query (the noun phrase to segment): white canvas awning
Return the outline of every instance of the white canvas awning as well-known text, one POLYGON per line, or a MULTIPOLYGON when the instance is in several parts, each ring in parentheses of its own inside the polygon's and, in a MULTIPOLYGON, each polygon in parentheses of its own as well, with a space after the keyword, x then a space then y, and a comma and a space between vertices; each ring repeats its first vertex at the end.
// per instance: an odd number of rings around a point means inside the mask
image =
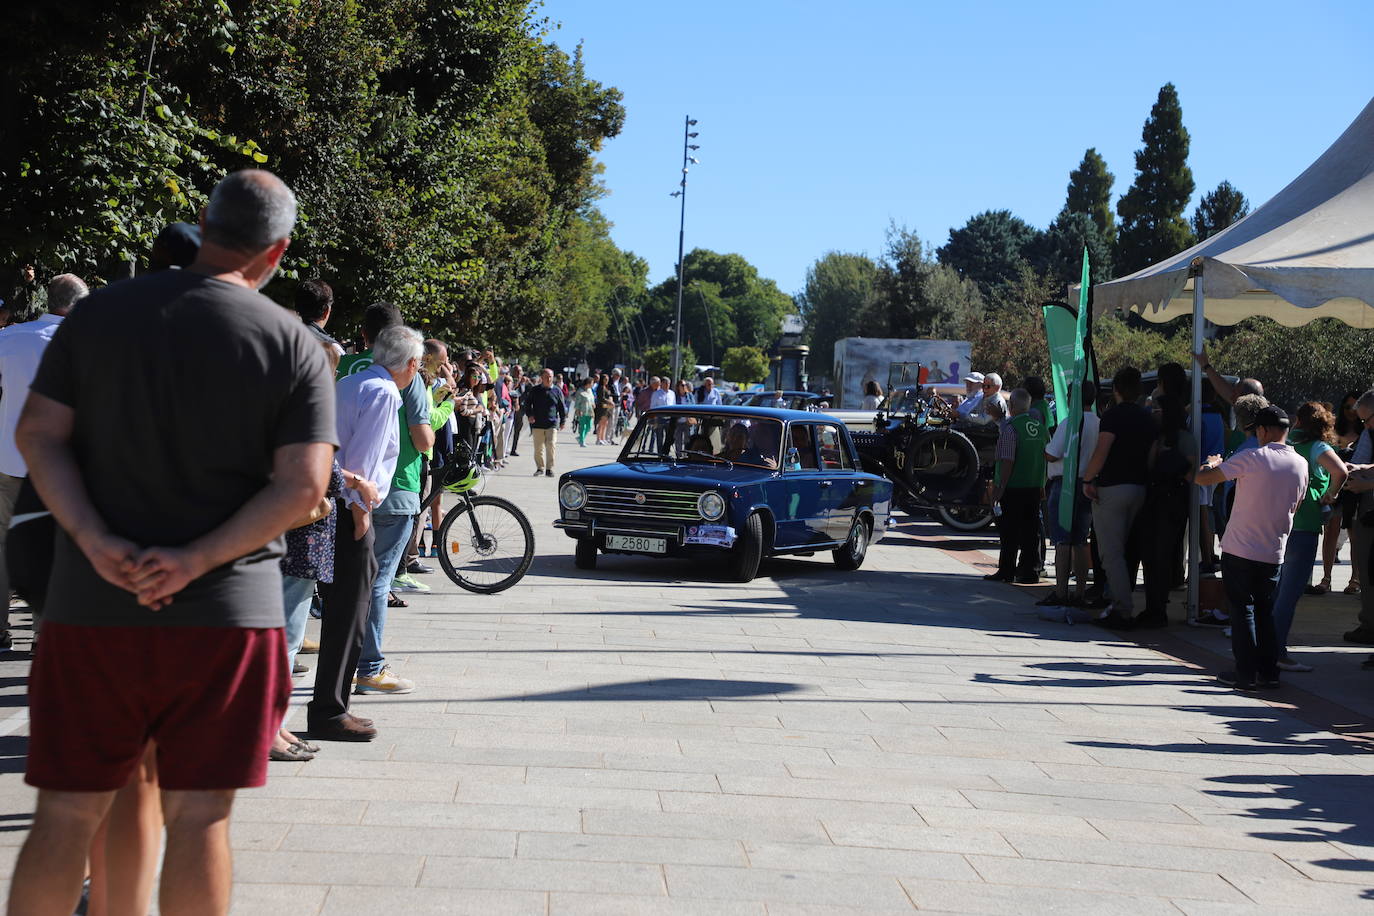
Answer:
POLYGON ((1201 266, 1205 282, 1205 317, 1216 324, 1232 325, 1247 317, 1262 315, 1288 326, 1299 326, 1319 317, 1335 317, 1355 327, 1374 327, 1374 104, 1372 100, 1344 133, 1312 165, 1264 205, 1220 233, 1164 261, 1094 288, 1094 312, 1135 309, 1151 322, 1163 322, 1193 313, 1191 269, 1195 262, 1201 266))

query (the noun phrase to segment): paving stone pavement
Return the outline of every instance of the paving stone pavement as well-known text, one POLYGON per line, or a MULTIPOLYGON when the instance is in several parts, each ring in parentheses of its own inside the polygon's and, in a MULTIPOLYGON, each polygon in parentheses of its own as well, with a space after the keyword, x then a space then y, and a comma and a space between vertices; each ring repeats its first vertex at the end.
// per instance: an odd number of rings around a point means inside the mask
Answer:
MULTIPOLYGON (((488 482, 489 491, 518 501, 535 523, 538 557, 524 582, 493 598, 466 594, 436 574, 425 578, 435 588, 389 616, 385 648, 393 666, 420 686, 408 697, 357 697, 357 709, 378 721, 380 738, 368 745, 328 745, 313 763, 272 765, 268 787, 241 793, 234 815, 237 913, 708 914, 974 913, 1211 914, 1374 911, 1374 758, 1366 746, 1307 723, 1299 700, 1241 696, 1216 687, 1208 671, 1099 629, 1038 620, 1024 590, 980 581, 989 541, 912 519, 871 552, 861 572, 839 573, 826 556, 767 562, 754 584, 724 583, 701 563, 606 557, 594 574, 574 569, 570 540, 552 528, 556 481, 529 477, 530 459, 522 456, 488 482)), ((33 794, 22 782, 27 652, 15 651, 0 665, 0 839, 0 867, 7 876, 32 811, 33 794)), ((567 467, 611 460, 613 448, 577 446, 564 436, 558 456, 567 467)))

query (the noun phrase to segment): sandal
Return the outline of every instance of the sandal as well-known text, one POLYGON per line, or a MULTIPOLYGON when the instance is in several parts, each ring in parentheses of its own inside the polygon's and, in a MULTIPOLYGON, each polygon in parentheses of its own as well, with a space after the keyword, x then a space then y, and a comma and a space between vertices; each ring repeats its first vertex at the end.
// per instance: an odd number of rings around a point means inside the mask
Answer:
POLYGON ((1358 595, 1362 589, 1358 583, 1352 582, 1347 585, 1343 591, 1344 594, 1349 595, 1358 595))
POLYGON ((294 744, 282 751, 274 747, 269 750, 269 761, 284 762, 301 762, 313 760, 315 755, 305 750, 298 744, 294 744))
POLYGON ((387 606, 389 608, 408 608, 408 603, 393 593, 388 593, 387 606))
POLYGON ((309 743, 301 739, 297 738, 291 745, 291 747, 312 755, 319 753, 321 749, 320 746, 309 743))
POLYGON ((1321 596, 1326 594, 1330 591, 1329 584, 1329 580, 1324 579, 1315 585, 1308 585, 1304 590, 1305 594, 1311 596, 1321 596))

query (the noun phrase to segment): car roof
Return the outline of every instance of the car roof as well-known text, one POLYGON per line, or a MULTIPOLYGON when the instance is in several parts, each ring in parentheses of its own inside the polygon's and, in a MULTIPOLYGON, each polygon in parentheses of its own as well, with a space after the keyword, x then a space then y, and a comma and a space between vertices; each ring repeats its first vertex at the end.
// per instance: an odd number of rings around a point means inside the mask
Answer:
POLYGON ((706 412, 745 418, 752 417, 767 418, 785 421, 808 420, 815 421, 828 416, 823 413, 766 407, 727 405, 688 404, 656 407, 645 414, 674 413, 699 413, 706 412))

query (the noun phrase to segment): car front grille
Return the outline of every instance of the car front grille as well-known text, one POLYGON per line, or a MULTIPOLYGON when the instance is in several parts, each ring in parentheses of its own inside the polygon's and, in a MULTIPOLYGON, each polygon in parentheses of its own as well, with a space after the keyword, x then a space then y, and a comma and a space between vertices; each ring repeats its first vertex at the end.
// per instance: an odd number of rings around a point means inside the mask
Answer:
POLYGON ((699 521, 701 516, 697 507, 698 494, 693 492, 600 486, 588 485, 585 510, 588 514, 643 519, 665 519, 691 521, 699 521), (636 497, 643 496, 642 502, 636 497))

